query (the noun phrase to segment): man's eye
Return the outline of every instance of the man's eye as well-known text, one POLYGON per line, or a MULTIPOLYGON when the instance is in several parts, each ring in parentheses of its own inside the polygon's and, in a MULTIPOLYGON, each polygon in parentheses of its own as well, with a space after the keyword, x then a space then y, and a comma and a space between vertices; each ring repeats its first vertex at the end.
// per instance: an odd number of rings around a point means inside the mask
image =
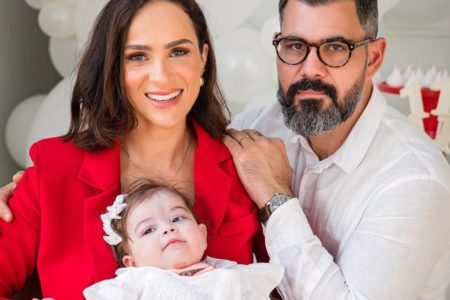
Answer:
POLYGON ((338 52, 345 51, 346 49, 346 45, 341 43, 328 43, 330 44, 326 44, 326 50, 329 52, 338 52))
POLYGON ((286 43, 285 47, 290 50, 297 51, 303 51, 307 48, 306 47, 304 43, 296 42, 288 42, 290 43, 286 43))

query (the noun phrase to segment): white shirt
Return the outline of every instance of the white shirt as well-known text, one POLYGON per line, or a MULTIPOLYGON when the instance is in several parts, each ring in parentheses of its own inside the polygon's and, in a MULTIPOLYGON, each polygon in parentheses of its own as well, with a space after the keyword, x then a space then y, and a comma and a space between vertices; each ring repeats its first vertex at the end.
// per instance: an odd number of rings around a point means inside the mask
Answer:
POLYGON ((398 112, 387 105, 379 90, 375 90, 363 113, 344 143, 332 156, 320 161, 304 137, 295 134, 284 125, 281 110, 278 103, 237 116, 230 127, 240 129, 253 128, 268 136, 278 137, 284 140, 294 175, 292 186, 294 193, 298 196, 280 207, 270 218, 265 229, 266 245, 272 261, 285 265, 285 274, 281 287, 286 299, 396 299, 445 299, 445 294, 450 282, 450 166, 429 138, 398 112))
POLYGON ((280 282, 283 275, 283 268, 280 264, 266 263, 259 263, 247 265, 240 265, 235 262, 207 257, 206 263, 215 267, 213 270, 192 276, 181 276, 172 271, 153 267, 133 267, 117 269, 115 278, 99 282, 85 289, 83 293, 87 300, 269 300, 269 294, 280 282))

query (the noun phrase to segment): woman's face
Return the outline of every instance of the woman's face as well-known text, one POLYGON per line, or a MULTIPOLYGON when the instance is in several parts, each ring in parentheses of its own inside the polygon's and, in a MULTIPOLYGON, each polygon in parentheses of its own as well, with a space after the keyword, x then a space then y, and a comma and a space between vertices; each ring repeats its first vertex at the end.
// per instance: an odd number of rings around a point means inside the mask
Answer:
POLYGON ((124 60, 124 82, 127 96, 136 113, 138 127, 145 128, 161 127, 166 129, 185 124, 187 115, 191 109, 199 93, 202 73, 207 59, 208 45, 204 46, 200 53, 199 44, 192 22, 187 14, 177 5, 163 1, 150 1, 137 12, 131 23, 125 45, 124 60))

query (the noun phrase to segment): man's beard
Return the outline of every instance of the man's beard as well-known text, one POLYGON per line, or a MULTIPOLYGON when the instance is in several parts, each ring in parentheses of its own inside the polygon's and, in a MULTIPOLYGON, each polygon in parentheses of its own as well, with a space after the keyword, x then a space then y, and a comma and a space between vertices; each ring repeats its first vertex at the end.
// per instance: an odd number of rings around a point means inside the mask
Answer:
POLYGON ((319 135, 331 131, 344 122, 353 114, 361 99, 363 94, 363 89, 364 77, 362 75, 361 79, 356 81, 347 93, 339 100, 336 88, 319 80, 312 80, 306 79, 293 83, 288 89, 287 93, 284 93, 280 84, 277 95, 278 100, 281 105, 286 126, 296 133, 306 137, 319 135), (325 108, 323 99, 315 98, 300 100, 298 105, 293 104, 297 91, 310 90, 322 92, 330 98, 332 102, 325 108))

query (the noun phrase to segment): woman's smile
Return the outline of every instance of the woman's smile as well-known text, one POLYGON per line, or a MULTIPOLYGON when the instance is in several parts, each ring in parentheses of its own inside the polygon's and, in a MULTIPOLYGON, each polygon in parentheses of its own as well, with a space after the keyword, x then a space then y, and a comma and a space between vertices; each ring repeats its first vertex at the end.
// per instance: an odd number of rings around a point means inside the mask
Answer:
POLYGON ((154 92, 146 93, 146 97, 154 101, 168 101, 173 100, 178 97, 182 94, 183 90, 175 90, 177 91, 167 92, 154 92))

